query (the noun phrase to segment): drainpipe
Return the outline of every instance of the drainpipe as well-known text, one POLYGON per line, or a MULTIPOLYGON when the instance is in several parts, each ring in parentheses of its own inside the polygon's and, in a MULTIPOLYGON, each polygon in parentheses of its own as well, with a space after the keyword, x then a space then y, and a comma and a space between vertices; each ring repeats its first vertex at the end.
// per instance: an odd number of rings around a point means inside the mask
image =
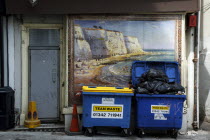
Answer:
POLYGON ((2 87, 4 86, 4 61, 3 46, 3 18, 0 14, 0 77, 1 75, 0 81, 1 79, 0 84, 1 82, 0 87, 2 87))
POLYGON ((192 125, 194 130, 198 130, 199 126, 199 55, 200 39, 200 11, 197 13, 196 14, 198 18, 197 23, 198 23, 196 27, 195 28, 195 33, 194 50, 194 60, 193 58, 194 66, 194 106, 193 119, 193 123, 192 125))

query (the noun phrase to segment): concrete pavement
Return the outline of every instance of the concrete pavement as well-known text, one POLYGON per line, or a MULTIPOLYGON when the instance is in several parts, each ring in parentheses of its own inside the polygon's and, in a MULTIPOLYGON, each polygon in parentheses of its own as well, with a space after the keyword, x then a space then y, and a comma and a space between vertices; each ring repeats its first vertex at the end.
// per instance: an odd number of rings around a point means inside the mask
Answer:
MULTIPOLYGON (((139 139, 146 140, 163 140, 172 140, 174 139, 166 135, 159 135, 155 134, 151 135, 150 134, 146 135, 142 138, 140 138, 136 136, 125 137, 106 135, 95 135, 92 137, 82 136, 84 135, 70 136, 67 135, 63 132, 33 132, 19 131, 21 132, 14 131, 10 131, 4 132, 0 131, 0 140, 141 140, 139 139)), ((188 131, 188 133, 183 135, 180 135, 176 138, 179 140, 210 140, 210 131, 198 130, 200 131, 188 131)))
MULTIPOLYGON (((38 132, 20 131, 16 131, 11 130, 7 131, 0 131, 0 140, 142 140, 140 139, 145 140, 175 140, 169 136, 165 134, 147 134, 142 138, 136 137, 138 136, 133 135, 129 137, 121 137, 120 134, 116 133, 116 132, 111 135, 105 135, 99 134, 92 136, 94 137, 89 137, 82 135, 80 135, 70 136, 63 132, 38 132)), ((206 122, 203 122, 200 127, 200 130, 196 131, 191 130, 184 134, 179 134, 177 138, 177 140, 210 140, 210 123, 206 122)))

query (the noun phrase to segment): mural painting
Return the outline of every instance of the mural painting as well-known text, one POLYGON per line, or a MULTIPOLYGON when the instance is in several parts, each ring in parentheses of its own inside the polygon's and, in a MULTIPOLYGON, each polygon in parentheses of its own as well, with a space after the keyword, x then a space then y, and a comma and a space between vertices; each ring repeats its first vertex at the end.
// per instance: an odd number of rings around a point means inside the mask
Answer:
POLYGON ((176 20, 154 21, 134 21, 100 20, 74 20, 74 92, 80 91, 82 86, 110 86, 127 87, 131 77, 131 68, 132 62, 137 60, 148 61, 175 61, 176 39, 176 20))

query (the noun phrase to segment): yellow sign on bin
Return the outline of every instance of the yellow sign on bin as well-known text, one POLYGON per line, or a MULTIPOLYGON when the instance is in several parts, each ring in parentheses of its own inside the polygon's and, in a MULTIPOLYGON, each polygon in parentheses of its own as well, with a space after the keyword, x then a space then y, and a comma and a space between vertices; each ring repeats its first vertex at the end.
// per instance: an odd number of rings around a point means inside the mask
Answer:
POLYGON ((92 118, 103 118, 118 119, 123 119, 123 105, 121 104, 116 104, 118 105, 114 104, 110 105, 111 104, 92 104, 91 117, 92 118))
POLYGON ((166 105, 151 105, 151 113, 157 113, 166 114, 170 114, 170 106, 166 105))
POLYGON ((107 112, 122 112, 122 106, 93 106, 93 111, 107 112))
POLYGON ((169 110, 169 106, 152 106, 152 109, 163 110, 169 110))

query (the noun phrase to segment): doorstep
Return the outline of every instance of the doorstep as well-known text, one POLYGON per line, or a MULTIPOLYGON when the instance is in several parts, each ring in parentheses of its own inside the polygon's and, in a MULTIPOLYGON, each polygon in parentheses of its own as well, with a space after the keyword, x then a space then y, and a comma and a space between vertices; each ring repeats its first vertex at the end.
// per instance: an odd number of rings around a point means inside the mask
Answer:
POLYGON ((33 131, 48 132, 64 132, 65 126, 64 124, 58 124, 52 123, 54 124, 50 123, 52 124, 42 124, 38 127, 34 128, 30 129, 32 128, 28 128, 23 126, 16 126, 14 129, 14 131, 33 131))

